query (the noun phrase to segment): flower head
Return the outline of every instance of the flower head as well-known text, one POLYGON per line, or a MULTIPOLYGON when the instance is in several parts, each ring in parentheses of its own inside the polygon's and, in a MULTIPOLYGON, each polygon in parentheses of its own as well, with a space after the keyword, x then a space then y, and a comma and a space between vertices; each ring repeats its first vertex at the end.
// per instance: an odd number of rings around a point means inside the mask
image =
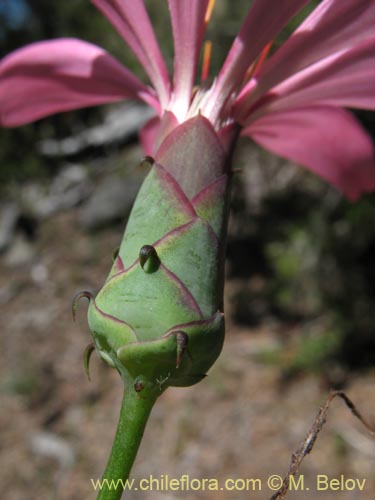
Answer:
POLYGON ((0 63, 0 123, 5 126, 17 126, 58 112, 131 98, 144 101, 155 109, 156 115, 142 131, 141 138, 147 152, 152 152, 175 127, 195 115, 200 114, 208 119, 225 147, 229 147, 233 137, 231 129, 240 127, 242 134, 250 137, 267 149, 302 164, 330 182, 352 199, 375 187, 372 142, 353 116, 341 107, 374 109, 375 99, 374 44, 373 24, 375 16, 375 3, 371 0, 323 0, 283 45, 267 60, 270 43, 290 20, 309 0, 254 0, 242 26, 216 78, 209 88, 205 82, 195 88, 198 62, 206 28, 214 2, 210 0, 169 0, 174 43, 174 73, 171 81, 143 0, 92 0, 93 4, 103 13, 133 51, 144 68, 152 86, 146 85, 104 50, 94 45, 77 39, 61 39, 34 43, 7 56, 0 63))

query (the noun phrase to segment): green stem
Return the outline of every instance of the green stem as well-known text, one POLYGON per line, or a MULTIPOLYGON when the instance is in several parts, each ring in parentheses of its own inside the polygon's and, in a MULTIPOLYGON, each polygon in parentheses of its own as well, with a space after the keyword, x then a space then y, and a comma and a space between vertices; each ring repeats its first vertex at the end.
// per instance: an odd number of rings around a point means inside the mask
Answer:
POLYGON ((119 500, 124 490, 123 487, 128 477, 133 464, 152 408, 159 394, 149 394, 144 398, 133 389, 133 384, 127 383, 125 388, 118 425, 111 452, 105 471, 102 478, 102 489, 97 496, 97 500, 119 500))

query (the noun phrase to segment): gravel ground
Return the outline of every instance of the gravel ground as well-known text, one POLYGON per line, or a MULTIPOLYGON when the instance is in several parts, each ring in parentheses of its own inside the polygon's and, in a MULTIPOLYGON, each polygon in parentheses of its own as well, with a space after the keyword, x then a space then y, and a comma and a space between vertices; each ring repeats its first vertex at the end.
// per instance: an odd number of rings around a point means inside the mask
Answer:
MULTIPOLYGON (((87 380, 83 370, 82 353, 90 340, 85 318, 85 304, 80 304, 76 325, 72 323, 70 308, 73 293, 83 289, 95 289, 103 282, 109 269, 111 252, 119 243, 122 229, 112 228, 90 236, 78 228, 79 208, 42 221, 31 252, 24 241, 23 258, 10 262, 6 255, 0 262, 1 353, 0 474, 2 497, 8 500, 88 500, 95 497, 90 479, 99 479, 107 458, 118 414, 122 389, 118 375, 93 356, 91 365, 92 381, 87 380)), ((319 374, 298 376, 287 383, 281 379, 279 366, 261 363, 258 354, 277 345, 282 325, 275 324, 254 329, 241 328, 232 321, 228 303, 228 328, 224 351, 207 378, 196 386, 184 389, 169 389, 155 405, 133 472, 133 478, 179 478, 186 474, 191 479, 213 479, 223 486, 225 479, 255 479, 253 491, 208 491, 171 491, 131 491, 123 496, 128 499, 213 499, 218 500, 257 499, 268 500, 273 493, 266 484, 271 475, 283 476, 287 471, 292 451, 296 449, 310 427, 320 405, 324 403, 328 390, 319 374)), ((320 435, 312 452, 305 460, 300 470, 304 480, 305 491, 291 491, 286 499, 312 498, 321 500, 348 499, 370 500, 374 497, 374 446, 369 435, 338 399, 332 404, 327 423, 320 435), (325 489, 324 475, 345 483, 331 483, 331 488, 325 489), (353 491, 350 479, 365 481, 362 492, 359 484, 353 491), (323 477, 319 492, 316 481, 319 475, 323 477)), ((375 420, 374 397, 374 370, 348 376, 345 390, 370 421, 375 420)), ((230 280, 227 285, 227 297, 234 285, 230 280)), ((236 484, 242 489, 244 482, 240 481, 236 484)))

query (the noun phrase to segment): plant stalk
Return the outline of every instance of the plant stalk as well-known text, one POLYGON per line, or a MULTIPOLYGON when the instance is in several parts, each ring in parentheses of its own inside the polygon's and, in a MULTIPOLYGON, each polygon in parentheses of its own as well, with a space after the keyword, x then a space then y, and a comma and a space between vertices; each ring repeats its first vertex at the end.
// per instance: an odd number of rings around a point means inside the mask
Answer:
POLYGON ((108 462, 102 478, 102 488, 97 497, 97 500, 119 500, 124 490, 125 483, 128 478, 144 433, 145 427, 154 404, 160 393, 150 393, 146 396, 140 395, 133 389, 133 384, 127 383, 124 391, 119 420, 113 444, 108 462))

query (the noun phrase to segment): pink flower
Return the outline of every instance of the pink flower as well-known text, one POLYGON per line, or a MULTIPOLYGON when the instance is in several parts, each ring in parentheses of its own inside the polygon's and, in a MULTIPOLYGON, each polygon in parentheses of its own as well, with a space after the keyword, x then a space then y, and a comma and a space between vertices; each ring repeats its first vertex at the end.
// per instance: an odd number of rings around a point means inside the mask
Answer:
POLYGON ((283 45, 262 65, 270 43, 290 20, 309 0, 254 0, 250 10, 215 81, 209 88, 203 84, 195 88, 198 59, 213 2, 208 0, 169 0, 175 49, 173 82, 169 76, 150 21, 143 0, 91 0, 109 20, 133 51, 146 71, 152 86, 147 86, 104 50, 94 45, 75 39, 61 39, 35 43, 15 51, 0 62, 0 123, 4 126, 18 126, 58 112, 131 98, 144 101, 155 109, 156 117, 147 124, 140 135, 146 148, 150 153, 171 130, 192 116, 200 114, 210 121, 224 145, 229 146, 233 137, 229 132, 240 125, 242 135, 248 136, 266 148, 305 166, 330 182, 352 199, 375 188, 372 142, 353 116, 341 107, 374 109, 375 98, 374 41, 375 3, 371 0, 324 0, 283 45))

